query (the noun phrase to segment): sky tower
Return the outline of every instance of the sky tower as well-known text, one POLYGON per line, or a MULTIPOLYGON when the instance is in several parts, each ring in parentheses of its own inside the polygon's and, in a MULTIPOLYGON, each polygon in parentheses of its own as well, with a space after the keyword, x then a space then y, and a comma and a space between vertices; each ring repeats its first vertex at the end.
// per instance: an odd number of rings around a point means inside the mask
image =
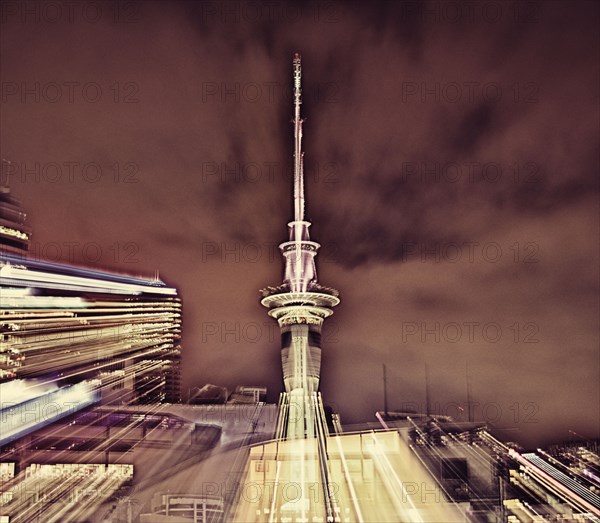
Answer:
MULTIPOLYGON (((422 499, 423 490, 431 494, 435 489, 435 480, 395 429, 380 431, 369 430, 345 434, 339 423, 330 434, 326 423, 319 388, 321 352, 321 330, 324 320, 333 313, 332 308, 339 303, 338 291, 320 285, 317 281, 315 258, 320 246, 309 238, 309 224, 304 215, 304 195, 301 102, 301 57, 296 53, 293 59, 294 112, 294 220, 288 223, 289 239, 279 246, 285 261, 284 279, 281 285, 262 289, 262 305, 269 309, 269 315, 278 321, 281 332, 281 352, 285 391, 280 398, 275 439, 250 446, 247 461, 241 472, 245 479, 241 484, 255 489, 260 495, 241 495, 235 508, 234 521, 263 523, 338 522, 450 522, 466 521, 464 515, 440 495, 432 502, 422 499), (411 486, 419 485, 417 496, 408 492, 405 486, 406 479, 411 486)), ((406 435, 411 427, 403 427, 406 435)))
POLYGON ((331 309, 339 303, 338 290, 318 285, 315 258, 320 245, 310 239, 309 231, 310 223, 304 218, 304 176, 303 169, 301 101, 301 57, 296 52, 293 59, 294 147, 294 220, 288 223, 289 239, 279 246, 285 261, 284 282, 276 287, 268 287, 262 290, 262 305, 269 309, 268 314, 279 322, 281 333, 281 353, 285 391, 282 395, 278 436, 290 439, 316 436, 323 418, 323 411, 318 389, 319 385, 321 354, 321 329, 324 319, 333 313, 331 309))

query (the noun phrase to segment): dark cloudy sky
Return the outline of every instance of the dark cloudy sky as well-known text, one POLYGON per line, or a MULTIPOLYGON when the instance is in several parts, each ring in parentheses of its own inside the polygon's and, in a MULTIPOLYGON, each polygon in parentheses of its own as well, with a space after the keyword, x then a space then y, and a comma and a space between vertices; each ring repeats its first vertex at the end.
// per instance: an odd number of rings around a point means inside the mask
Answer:
POLYGON ((355 5, 325 0, 313 3, 255 2, 27 2, 5 0, 1 15, 1 149, 3 178, 28 210, 35 255, 151 275, 158 269, 162 279, 178 288, 184 301, 184 388, 205 384, 267 384, 273 401, 282 387, 277 330, 260 305, 258 289, 281 282, 283 265, 274 245, 284 240, 291 213, 291 57, 297 49, 303 56, 307 208, 314 238, 323 245, 317 261, 320 283, 340 289, 342 301, 325 328, 321 387, 326 401, 337 406, 344 422, 369 421, 382 405, 382 363, 388 366, 389 408, 424 407, 426 365, 432 410, 465 419, 468 369, 474 416, 504 430, 502 437, 533 445, 571 438, 570 430, 592 439, 599 431, 598 154, 598 3, 592 2, 376 2, 355 5))

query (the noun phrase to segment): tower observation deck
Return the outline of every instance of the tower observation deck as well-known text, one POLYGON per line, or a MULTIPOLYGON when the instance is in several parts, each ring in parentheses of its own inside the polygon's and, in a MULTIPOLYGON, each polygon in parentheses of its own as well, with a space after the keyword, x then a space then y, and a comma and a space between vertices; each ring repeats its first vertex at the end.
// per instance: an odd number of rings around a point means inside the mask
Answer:
POLYGON ((322 419, 322 406, 318 394, 321 357, 321 330, 324 319, 332 314, 332 308, 339 303, 338 291, 318 284, 315 260, 320 245, 310 239, 309 231, 310 223, 305 218, 304 177, 303 167, 301 101, 301 58, 297 52, 293 57, 294 149, 294 178, 293 183, 294 220, 288 223, 288 241, 278 245, 285 260, 284 282, 277 287, 269 287, 262 290, 262 305, 269 309, 268 315, 277 320, 281 331, 281 352, 285 392, 282 397, 281 419, 279 426, 279 436, 288 439, 316 436, 318 431, 317 423, 322 419))

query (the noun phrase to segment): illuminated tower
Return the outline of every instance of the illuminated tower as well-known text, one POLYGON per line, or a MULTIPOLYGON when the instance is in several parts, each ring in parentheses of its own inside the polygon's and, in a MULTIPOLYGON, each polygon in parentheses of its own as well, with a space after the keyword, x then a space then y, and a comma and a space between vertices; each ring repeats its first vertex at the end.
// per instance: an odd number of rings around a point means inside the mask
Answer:
POLYGON ((320 245, 309 238, 309 224, 304 215, 304 198, 301 103, 301 68, 299 54, 293 58, 294 104, 294 218, 288 225, 290 238, 279 246, 285 261, 284 281, 280 286, 263 288, 261 304, 269 309, 269 315, 278 321, 281 330, 282 360, 285 389, 280 401, 275 440, 250 445, 237 498, 223 520, 243 523, 308 522, 408 522, 412 523, 467 522, 465 514, 442 496, 425 461, 416 455, 407 435, 414 423, 409 417, 402 428, 404 435, 398 429, 344 433, 340 424, 336 424, 334 433, 328 432, 319 391, 321 349, 320 344, 323 321, 332 314, 332 308, 339 303, 338 291, 317 284, 315 258, 320 245), (245 487, 252 486, 252 495, 245 487))
POLYGON ((331 308, 339 304, 338 291, 318 285, 315 258, 320 245, 310 240, 309 231, 310 222, 304 219, 304 185, 302 139, 302 119, 300 115, 301 95, 301 59, 297 52, 293 59, 294 103, 294 220, 288 223, 289 239, 279 246, 285 261, 284 282, 279 286, 262 289, 262 305, 269 309, 269 315, 278 321, 281 331, 283 377, 286 391, 282 398, 281 418, 279 425, 279 436, 290 439, 315 436, 319 430, 316 424, 323 419, 322 406, 318 395, 321 355, 321 329, 324 319, 332 314, 331 308))

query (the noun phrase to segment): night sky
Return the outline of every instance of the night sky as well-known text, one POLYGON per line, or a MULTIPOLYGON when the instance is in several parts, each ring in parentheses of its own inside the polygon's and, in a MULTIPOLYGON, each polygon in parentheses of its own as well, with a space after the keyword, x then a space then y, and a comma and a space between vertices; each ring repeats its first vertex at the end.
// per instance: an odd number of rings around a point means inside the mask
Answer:
POLYGON ((184 305, 183 350, 184 391, 204 383, 266 385, 272 402, 283 388, 277 328, 259 302, 259 288, 281 283, 284 267, 276 245, 286 239, 287 223, 292 217, 292 141, 291 62, 294 50, 302 53, 304 137, 307 207, 313 238, 323 246, 316 260, 321 284, 339 289, 342 301, 324 327, 321 391, 347 424, 374 419, 375 410, 383 408, 382 363, 387 365, 389 409, 425 409, 426 367, 431 411, 465 420, 469 388, 474 418, 490 422, 504 439, 532 446, 576 437, 598 437, 600 393, 598 270, 599 10, 597 2, 386 2, 357 4, 329 1, 311 3, 253 2, 5 1, 1 5, 1 154, 3 179, 28 212, 34 256, 152 276, 158 269, 163 280, 179 289, 184 305))

